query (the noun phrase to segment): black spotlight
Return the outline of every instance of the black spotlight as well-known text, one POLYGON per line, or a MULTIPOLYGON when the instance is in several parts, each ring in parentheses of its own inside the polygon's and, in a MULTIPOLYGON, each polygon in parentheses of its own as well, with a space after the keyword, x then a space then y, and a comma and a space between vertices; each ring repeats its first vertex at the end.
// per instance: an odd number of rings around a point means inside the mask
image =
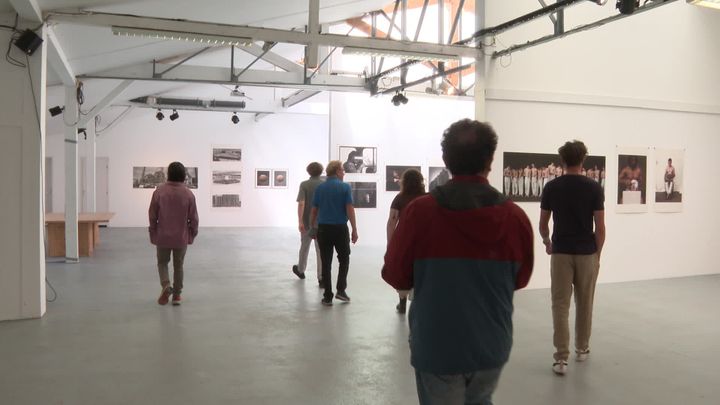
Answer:
POLYGON ((640 0, 617 0, 616 4, 616 8, 620 11, 621 14, 628 15, 632 14, 640 5, 640 0))
POLYGON ((239 122, 239 117, 238 117, 236 112, 234 112, 231 118, 232 123, 234 124, 238 124, 239 122))
POLYGON ((393 105, 398 106, 401 104, 407 104, 408 100, 406 96, 399 91, 397 91, 395 95, 392 97, 391 101, 393 105))
POLYGON ((401 96, 401 100, 400 100, 402 104, 407 104, 409 100, 408 99, 404 94, 399 95, 401 96))
POLYGON ((164 119, 164 115, 160 109, 158 109, 158 111, 156 115, 157 120, 162 120, 164 119))
POLYGON ((176 109, 173 109, 173 113, 169 116, 170 120, 174 121, 175 120, 179 118, 179 115, 176 109))
POLYGON ((49 111, 52 117, 54 117, 62 113, 65 107, 55 106, 51 108, 50 107, 49 111))
POLYGON ((36 34, 31 30, 27 28, 14 43, 16 47, 23 51, 26 55, 32 55, 41 44, 42 44, 43 40, 36 34))

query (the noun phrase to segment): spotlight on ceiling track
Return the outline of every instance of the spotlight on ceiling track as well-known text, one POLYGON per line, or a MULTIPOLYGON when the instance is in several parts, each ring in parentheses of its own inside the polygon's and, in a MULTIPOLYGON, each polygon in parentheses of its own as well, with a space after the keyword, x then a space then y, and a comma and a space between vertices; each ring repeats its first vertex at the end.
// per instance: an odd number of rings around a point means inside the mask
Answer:
POLYGON ((161 110, 162 109, 158 109, 158 111, 155 117, 156 117, 156 119, 160 121, 164 119, 164 115, 161 110))
POLYGON ((173 112, 169 117, 170 120, 173 121, 179 118, 179 115, 176 109, 173 109, 173 112))
POLYGON ((620 11, 621 14, 628 15, 633 14, 636 9, 640 6, 640 0, 617 0, 616 4, 616 8, 620 11))
POLYGON ((54 117, 60 114, 64 111, 64 107, 56 106, 53 107, 49 109, 49 111, 52 117, 54 117))
POLYGON ((399 91, 397 91, 395 95, 392 97, 391 101, 393 105, 398 106, 401 104, 405 104, 409 101, 405 95, 399 91))
POLYGON ((239 122, 239 117, 238 117, 236 112, 233 112, 233 114, 231 118, 232 123, 234 124, 238 124, 239 122))

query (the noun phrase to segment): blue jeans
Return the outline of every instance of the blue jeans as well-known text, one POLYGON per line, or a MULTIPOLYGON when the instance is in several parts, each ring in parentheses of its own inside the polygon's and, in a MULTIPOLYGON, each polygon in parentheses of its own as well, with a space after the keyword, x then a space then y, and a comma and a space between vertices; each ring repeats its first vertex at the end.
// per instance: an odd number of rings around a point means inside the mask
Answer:
POLYGON ((471 373, 451 375, 440 375, 416 371, 416 383, 420 405, 492 405, 491 397, 497 386, 502 368, 483 370, 471 373))

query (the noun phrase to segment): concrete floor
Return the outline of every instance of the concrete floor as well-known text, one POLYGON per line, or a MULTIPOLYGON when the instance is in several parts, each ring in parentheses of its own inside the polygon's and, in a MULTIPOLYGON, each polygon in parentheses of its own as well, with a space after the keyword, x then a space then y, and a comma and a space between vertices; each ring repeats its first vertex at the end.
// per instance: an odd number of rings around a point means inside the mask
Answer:
MULTIPOLYGON (((160 307, 155 302, 159 289, 153 255, 145 229, 102 229, 102 243, 94 256, 74 265, 48 264, 46 273, 59 295, 43 319, 0 323, 0 404, 290 404, 408 404, 417 402, 407 343, 407 320, 394 312, 395 294, 379 277, 382 248, 358 246, 352 251, 348 293, 354 302, 325 308, 319 304, 321 293, 313 276, 301 282, 289 270, 295 259, 296 233, 289 229, 201 229, 200 239, 187 251, 184 305, 160 307)), ((582 365, 572 362, 565 378, 551 373, 551 324, 548 290, 521 291, 516 295, 515 344, 494 399, 496 404, 619 405, 657 404, 712 405, 720 404, 720 275, 655 281, 598 286, 591 359, 582 365)))

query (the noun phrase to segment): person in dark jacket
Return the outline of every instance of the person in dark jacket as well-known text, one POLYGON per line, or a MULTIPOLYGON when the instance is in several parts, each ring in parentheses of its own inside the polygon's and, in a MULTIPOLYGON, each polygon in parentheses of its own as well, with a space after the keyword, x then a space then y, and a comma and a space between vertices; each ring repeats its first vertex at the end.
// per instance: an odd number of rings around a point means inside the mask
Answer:
POLYGON ((172 305, 180 305, 184 274, 183 267, 187 246, 193 242, 198 233, 199 220, 194 195, 185 184, 186 170, 183 164, 179 162, 172 162, 168 167, 168 181, 157 187, 153 194, 148 212, 149 218, 149 233, 151 243, 157 247, 157 263, 162 291, 157 304, 166 305, 172 293, 172 305), (172 254, 173 262, 173 286, 169 280, 168 265, 172 254))
POLYGON ((421 405, 489 404, 504 365, 508 360, 512 344, 513 291, 527 286, 533 269, 533 231, 527 216, 521 209, 489 184, 487 178, 497 144, 497 135, 488 124, 465 119, 452 124, 444 133, 442 143, 443 160, 453 176, 451 181, 412 201, 405 209, 387 249, 382 275, 383 279, 398 291, 414 288, 414 298, 409 313, 411 362, 415 369, 418 396, 421 405))

